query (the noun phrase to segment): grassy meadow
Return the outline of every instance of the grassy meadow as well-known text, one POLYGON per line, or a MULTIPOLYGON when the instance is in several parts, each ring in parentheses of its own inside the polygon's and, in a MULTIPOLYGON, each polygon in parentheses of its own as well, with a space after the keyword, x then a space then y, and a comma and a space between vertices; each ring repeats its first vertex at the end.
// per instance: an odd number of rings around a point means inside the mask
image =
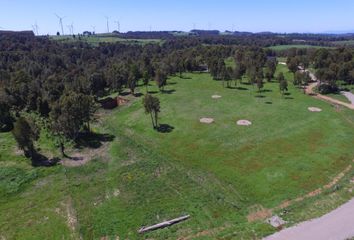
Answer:
MULTIPOLYGON (((96 34, 98 35, 88 36, 82 36, 80 37, 80 41, 86 42, 94 46, 98 46, 101 43, 116 43, 135 44, 149 44, 160 43, 163 41, 159 39, 127 39, 111 36, 106 36, 102 34, 96 34)), ((73 37, 69 35, 65 35, 63 36, 51 36, 50 38, 57 41, 64 42, 74 42, 79 41, 79 37, 73 38, 73 37)))
MULTIPOLYGON (((206 73, 185 73, 183 78, 170 77, 164 93, 160 93, 154 84, 149 85, 149 91, 160 98, 161 103, 160 124, 164 124, 167 132, 157 132, 152 129, 150 119, 142 107, 142 97, 129 96, 130 104, 112 111, 102 111, 102 118, 93 125, 94 131, 116 136, 107 151, 102 151, 100 156, 83 166, 71 168, 60 165, 49 168, 35 168, 16 150, 15 143, 10 133, 0 133, 0 239, 79 239, 123 239, 257 239, 277 231, 263 221, 248 222, 247 217, 255 208, 274 208, 286 200, 294 199, 326 184, 351 164, 354 157, 354 112, 343 108, 339 109, 303 94, 301 90, 292 86, 292 75, 284 65, 278 65, 277 71, 283 71, 289 82, 289 93, 282 98, 277 82, 266 83, 261 94, 243 78, 243 84, 230 88, 223 88, 221 81, 215 81, 206 73), (190 219, 174 226, 142 235, 136 233, 139 228, 183 215, 190 214, 190 219), (249 119, 253 124, 248 127, 236 125, 236 120, 249 119), (201 117, 213 117, 215 122, 209 125, 198 122, 201 117), (322 108, 322 113, 312 113, 307 110, 310 106, 322 108), (210 97, 215 94, 222 95, 221 99, 215 100, 210 97)), ((354 196, 347 191, 347 186, 354 173, 352 169, 335 190, 329 190, 318 196, 289 207, 289 213, 284 217, 290 224, 323 214, 354 196)), ((45 151, 55 152, 54 145, 42 140, 45 151)), ((145 87, 139 86, 140 93, 145 93, 145 87)))

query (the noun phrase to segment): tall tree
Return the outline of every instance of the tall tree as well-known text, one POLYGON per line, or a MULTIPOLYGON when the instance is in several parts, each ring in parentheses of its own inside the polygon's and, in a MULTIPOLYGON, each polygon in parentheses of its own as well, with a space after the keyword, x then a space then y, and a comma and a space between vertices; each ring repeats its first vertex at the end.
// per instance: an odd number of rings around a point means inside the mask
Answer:
POLYGON ((167 83, 167 77, 166 75, 162 70, 158 69, 156 73, 155 80, 157 85, 161 92, 162 91, 164 90, 164 87, 167 83))
POLYGON ((288 90, 288 83, 286 79, 284 78, 282 78, 280 82, 279 80, 279 88, 282 95, 283 97, 284 95, 286 90, 287 92, 288 90))
POLYGON ((65 138, 76 140, 80 131, 85 125, 88 130, 90 129, 89 124, 93 116, 94 112, 93 100, 91 96, 85 95, 81 93, 76 93, 72 91, 66 91, 61 97, 58 103, 55 104, 50 114, 50 118, 52 123, 51 129, 58 137, 61 150, 63 156, 65 155, 64 150, 64 142, 65 138))
POLYGON ((160 102, 158 98, 153 96, 147 93, 143 99, 143 105, 145 109, 146 114, 150 114, 151 119, 153 128, 156 129, 158 129, 158 114, 160 111, 160 102))

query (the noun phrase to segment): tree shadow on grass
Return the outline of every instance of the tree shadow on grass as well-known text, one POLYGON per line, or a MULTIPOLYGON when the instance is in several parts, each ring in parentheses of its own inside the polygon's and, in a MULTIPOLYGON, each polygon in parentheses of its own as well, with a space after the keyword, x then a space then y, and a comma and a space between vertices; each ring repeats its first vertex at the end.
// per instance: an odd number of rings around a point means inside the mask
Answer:
POLYGON ((164 94, 172 94, 177 91, 173 89, 170 90, 162 90, 161 92, 164 94))
POLYGON ((174 127, 168 124, 160 124, 158 128, 157 129, 158 132, 163 133, 169 133, 173 131, 174 129, 174 127))
POLYGON ((262 92, 272 92, 274 91, 269 89, 266 89, 262 90, 262 92))
POLYGON ((236 87, 235 89, 244 91, 248 90, 248 88, 240 87, 236 87))
POLYGON ((139 97, 143 96, 143 93, 135 93, 134 95, 135 97, 139 97))
POLYGON ((295 98, 291 97, 288 97, 288 96, 283 99, 291 100, 295 98))
POLYGON ((157 94, 159 92, 157 91, 148 91, 148 94, 157 94))
POLYGON ((258 94, 259 95, 254 96, 257 98, 265 98, 266 96, 258 94))
POLYGON ((266 101, 265 104, 272 105, 270 104, 274 104, 270 101, 266 101))
POLYGON ((60 160, 60 158, 54 158, 50 159, 40 153, 36 151, 33 153, 33 157, 31 158, 32 164, 32 166, 37 167, 48 167, 55 166, 60 160))
POLYGON ((84 133, 80 133, 78 137, 75 142, 75 147, 78 148, 93 148, 95 149, 101 147, 103 142, 112 142, 115 138, 115 136, 110 134, 105 134, 97 133, 88 132, 84 133))

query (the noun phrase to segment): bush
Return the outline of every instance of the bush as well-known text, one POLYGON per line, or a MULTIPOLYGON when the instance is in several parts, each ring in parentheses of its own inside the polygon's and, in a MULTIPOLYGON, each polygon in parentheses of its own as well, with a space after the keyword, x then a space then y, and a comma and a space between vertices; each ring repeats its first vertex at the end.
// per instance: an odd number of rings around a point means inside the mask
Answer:
POLYGON ((338 87, 336 86, 334 86, 326 84, 321 84, 318 88, 319 93, 324 94, 337 93, 338 91, 338 87))

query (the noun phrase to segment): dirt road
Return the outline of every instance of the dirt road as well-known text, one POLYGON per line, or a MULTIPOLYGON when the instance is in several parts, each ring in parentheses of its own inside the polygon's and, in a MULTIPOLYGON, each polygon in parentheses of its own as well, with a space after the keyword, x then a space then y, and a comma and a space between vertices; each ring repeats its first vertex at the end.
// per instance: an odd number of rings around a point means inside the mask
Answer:
POLYGON ((352 200, 341 206, 335 210, 319 218, 304 222, 303 222, 296 226, 285 229, 268 237, 264 238, 264 240, 331 240, 342 240, 349 239, 354 237, 354 198, 352 200))
POLYGON ((319 83, 318 79, 315 76, 315 75, 307 70, 306 71, 310 73, 309 74, 311 78, 314 82, 310 84, 306 87, 306 93, 314 97, 328 102, 334 104, 343 106, 348 108, 354 110, 354 104, 346 103, 336 99, 320 94, 314 92, 313 90, 319 83))

